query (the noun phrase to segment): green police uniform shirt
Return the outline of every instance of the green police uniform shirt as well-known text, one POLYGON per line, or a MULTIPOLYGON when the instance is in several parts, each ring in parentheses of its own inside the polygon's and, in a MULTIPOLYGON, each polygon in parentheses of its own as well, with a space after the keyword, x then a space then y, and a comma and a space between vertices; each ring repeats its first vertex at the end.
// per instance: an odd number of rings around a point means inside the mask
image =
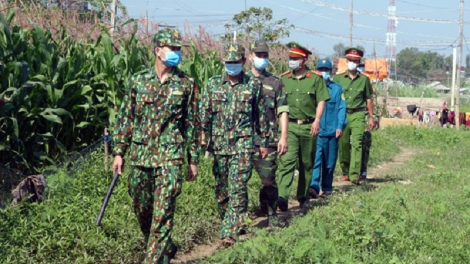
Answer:
POLYGON ((130 165, 154 168, 167 165, 181 165, 184 161, 184 146, 187 145, 188 162, 197 163, 199 158, 199 146, 197 136, 198 132, 197 119, 197 90, 194 80, 176 67, 170 72, 166 81, 162 84, 153 67, 132 75, 129 85, 125 91, 120 111, 117 115, 117 121, 113 139, 115 146, 113 154, 124 156, 129 148, 130 165))
POLYGON ((339 84, 343 87, 343 94, 345 98, 346 102, 346 107, 349 109, 354 109, 364 107, 366 107, 366 100, 371 98, 373 92, 372 90, 372 86, 368 77, 364 75, 357 72, 353 80, 349 76, 349 70, 344 73, 338 74, 334 77, 333 81, 339 84))
POLYGON ((282 81, 285 87, 286 94, 289 107, 289 118, 296 119, 307 119, 316 117, 316 109, 318 102, 325 101, 330 99, 329 93, 325 81, 316 73, 307 69, 303 75, 298 79, 292 72, 282 75, 282 81))
POLYGON ((210 138, 210 146, 216 155, 233 155, 248 152, 254 152, 254 131, 258 133, 261 139, 261 146, 267 148, 271 131, 268 120, 268 112, 265 106, 265 99, 262 93, 262 84, 257 78, 251 78, 243 72, 236 83, 231 85, 227 75, 223 76, 217 76, 210 78, 207 85, 204 90, 200 103, 201 127, 207 137, 210 138))
MULTIPOLYGON (((286 96, 284 92, 284 87, 282 83, 281 79, 266 71, 264 71, 257 77, 255 77, 253 73, 250 71, 246 74, 253 78, 259 78, 263 85, 262 93, 265 99, 266 109, 268 112, 269 123, 272 130, 272 134, 269 141, 269 146, 277 146, 279 131, 278 119, 283 112, 289 112, 289 108, 287 104, 287 100, 286 96)), ((255 134, 255 145, 259 146, 261 140, 259 136, 255 134)))

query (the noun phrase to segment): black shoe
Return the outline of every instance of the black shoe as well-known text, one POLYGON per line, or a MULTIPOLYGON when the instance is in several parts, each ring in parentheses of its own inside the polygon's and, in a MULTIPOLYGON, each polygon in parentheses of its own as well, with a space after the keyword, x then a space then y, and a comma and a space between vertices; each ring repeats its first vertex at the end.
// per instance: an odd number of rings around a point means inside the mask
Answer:
POLYGON ((172 244, 170 252, 169 251, 168 255, 170 259, 174 259, 175 256, 178 250, 178 247, 174 244, 172 244))
POLYGON ((283 198, 279 197, 278 200, 278 206, 279 210, 283 211, 284 212, 288 210, 288 202, 283 198))
POLYGON ((317 199, 319 196, 318 192, 313 188, 311 187, 309 187, 308 193, 311 198, 313 199, 317 199))
POLYGON ((308 198, 303 198, 299 200, 299 206, 303 209, 309 209, 310 207, 310 202, 308 198))
POLYGON ((178 250, 177 246, 173 244, 172 245, 169 253, 162 256, 163 264, 169 264, 172 258, 173 259, 174 259, 176 254, 178 250))

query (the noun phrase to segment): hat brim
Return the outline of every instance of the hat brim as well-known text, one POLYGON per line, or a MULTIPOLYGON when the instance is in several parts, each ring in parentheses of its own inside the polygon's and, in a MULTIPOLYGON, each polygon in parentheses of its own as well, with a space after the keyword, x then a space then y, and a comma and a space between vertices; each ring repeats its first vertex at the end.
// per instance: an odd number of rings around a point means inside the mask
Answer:
POLYGON ((362 57, 362 56, 350 54, 348 54, 347 53, 346 58, 359 59, 363 58, 362 57))
POLYGON ((269 50, 266 48, 254 48, 256 49, 252 49, 251 51, 257 53, 269 53, 269 50))

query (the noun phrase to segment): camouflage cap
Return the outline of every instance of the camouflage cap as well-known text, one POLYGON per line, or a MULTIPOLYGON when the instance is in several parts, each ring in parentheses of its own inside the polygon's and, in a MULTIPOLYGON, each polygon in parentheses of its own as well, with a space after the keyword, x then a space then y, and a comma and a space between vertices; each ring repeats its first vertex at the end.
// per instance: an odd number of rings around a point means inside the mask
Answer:
POLYGON ((256 40, 255 42, 251 43, 250 47, 250 51, 253 52, 260 52, 267 53, 269 52, 269 48, 267 43, 263 40, 256 40))
POLYGON ((245 58, 245 50, 243 46, 241 44, 232 42, 234 43, 226 43, 224 46, 224 60, 227 61, 237 61, 242 59, 245 58))
POLYGON ((180 32, 176 29, 172 28, 164 28, 155 33, 153 39, 154 47, 161 46, 169 46, 180 47, 184 45, 183 41, 182 41, 180 32))

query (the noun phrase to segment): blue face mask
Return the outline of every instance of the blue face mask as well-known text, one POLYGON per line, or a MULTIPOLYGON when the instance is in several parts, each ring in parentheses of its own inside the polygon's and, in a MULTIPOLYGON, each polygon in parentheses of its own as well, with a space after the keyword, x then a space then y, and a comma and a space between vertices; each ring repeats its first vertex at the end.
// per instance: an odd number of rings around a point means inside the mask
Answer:
POLYGON ((328 72, 322 72, 322 76, 324 80, 329 80, 330 76, 330 73, 328 72))
POLYGON ((259 58, 255 57, 253 62, 254 68, 258 70, 263 70, 267 67, 269 63, 269 59, 265 58, 259 58))
POLYGON ((242 63, 237 63, 239 64, 225 64, 225 70, 227 74, 231 76, 235 76, 239 74, 242 70, 242 63))
POLYGON ((357 71, 362 72, 366 71, 365 70, 365 68, 363 67, 357 67, 357 71))
POLYGON ((169 52, 164 52, 165 54, 166 59, 164 61, 163 59, 161 60, 165 63, 164 64, 171 67, 176 66, 181 62, 182 56, 181 51, 167 51, 169 52))

